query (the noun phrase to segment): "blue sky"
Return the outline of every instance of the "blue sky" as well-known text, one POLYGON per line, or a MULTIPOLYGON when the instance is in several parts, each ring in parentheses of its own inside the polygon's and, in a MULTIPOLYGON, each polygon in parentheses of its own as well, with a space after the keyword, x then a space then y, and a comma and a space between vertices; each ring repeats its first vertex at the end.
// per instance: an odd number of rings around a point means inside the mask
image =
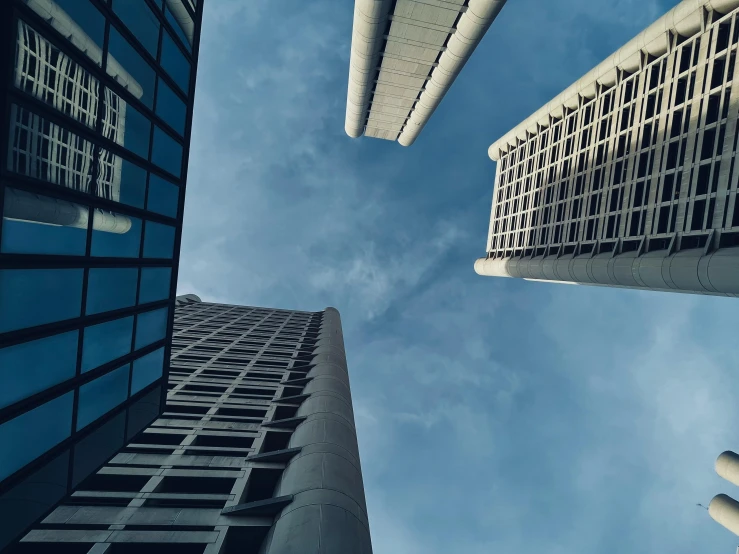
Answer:
POLYGON ((485 278, 475 275, 472 262, 484 252, 495 167, 485 153, 491 143, 676 3, 654 0, 510 0, 413 147, 371 139, 350 140, 343 132, 353 2, 328 0, 209 0, 205 12, 178 292, 195 293, 210 301, 313 310, 335 305, 342 313, 374 548, 377 554, 577 553, 732 552, 739 541, 695 505, 720 492, 739 494, 714 474, 713 461, 725 449, 738 448, 739 388, 735 351, 735 300, 485 278))

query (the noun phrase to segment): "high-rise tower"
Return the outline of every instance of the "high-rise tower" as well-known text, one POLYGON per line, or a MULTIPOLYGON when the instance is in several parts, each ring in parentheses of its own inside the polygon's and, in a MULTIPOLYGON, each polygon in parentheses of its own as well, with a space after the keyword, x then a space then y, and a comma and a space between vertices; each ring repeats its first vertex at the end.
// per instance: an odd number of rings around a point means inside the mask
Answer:
POLYGON ((0 281, 0 551, 89 476, 162 412, 170 345, 202 5, 202 0, 5 0, 0 3, 0 281))
POLYGON ((71 496, 22 538, 12 553, 57 552, 125 554, 372 554, 340 317, 333 307, 317 313, 205 303, 192 295, 177 298, 168 399, 163 415, 140 433, 98 472, 83 481, 71 496))
POLYGON ((739 37, 738 0, 685 0, 490 147, 489 155, 497 165, 486 257, 476 261, 475 270, 482 275, 730 296, 739 295, 739 170, 735 163, 739 133, 739 72, 735 71, 739 37))
POLYGON ((507 0, 355 0, 345 127, 347 134, 352 137, 366 136, 399 142, 402 146, 409 146, 414 142, 507 0))

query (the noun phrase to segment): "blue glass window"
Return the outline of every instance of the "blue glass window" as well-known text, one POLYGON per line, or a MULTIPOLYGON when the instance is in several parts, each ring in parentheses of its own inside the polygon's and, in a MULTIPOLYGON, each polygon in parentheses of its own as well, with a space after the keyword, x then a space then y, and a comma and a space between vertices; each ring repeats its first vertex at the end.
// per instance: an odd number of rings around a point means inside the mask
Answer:
POLYGON ((186 35, 183 29, 180 24, 174 16, 170 10, 168 6, 165 6, 165 16, 167 20, 173 28, 178 37, 189 52, 191 52, 191 44, 186 35))
POLYGON ((136 349, 142 348, 166 337, 168 314, 168 308, 161 309, 143 313, 138 315, 137 319, 135 345, 136 349))
POLYGON ((149 185, 147 208, 149 210, 170 217, 175 218, 177 214, 179 195, 179 187, 172 183, 151 173, 149 185))
POLYGON ((138 218, 96 209, 94 213, 91 252, 91 256, 112 257, 139 257, 142 222, 138 218))
POLYGON ((157 52, 159 29, 159 22, 157 18, 151 11, 143 0, 114 0, 113 5, 114 11, 128 28, 136 37, 151 55, 156 58, 157 52))
POLYGON ((94 314, 132 306, 135 305, 138 272, 138 268, 91 268, 89 272, 86 310, 86 314, 94 314))
POLYGON ((164 32, 162 39, 161 65, 185 94, 189 94, 190 65, 185 57, 168 32, 164 32))
POLYGON ((171 279, 171 268, 167 267, 158 267, 154 268, 142 268, 141 273, 141 279, 139 295, 139 304, 163 300, 169 298, 171 279))
POLYGON ((133 369, 131 391, 132 396, 158 379, 162 377, 164 364, 164 347, 153 352, 138 359, 133 362, 133 369))
POLYGON ((180 178, 181 174, 182 157, 183 151, 182 146, 175 141, 171 136, 155 125, 154 130, 154 138, 152 152, 152 162, 163 169, 180 178))
POLYGON ((85 427, 124 402, 128 396, 128 388, 130 364, 126 364, 80 387, 79 392, 77 423, 77 431, 85 427))
POLYGON ((113 197, 112 199, 128 205, 143 208, 146 188, 146 171, 142 168, 126 160, 122 160, 119 157, 115 156, 116 161, 121 160, 121 164, 120 182, 118 198, 113 197))
POLYGON ((7 188, 5 194, 3 228, 1 250, 5 253, 53 254, 62 255, 85 255, 87 239, 86 235, 88 208, 74 203, 15 189, 7 188))
POLYGON ((73 331, 0 349, 0 408, 4 407, 38 393, 75 376, 79 331, 73 331))
POLYGON ((148 158, 151 124, 147 118, 129 104, 125 107, 125 133, 122 137, 124 147, 136 154, 144 158, 148 158))
POLYGON ((82 372, 86 372, 129 353, 131 348, 133 329, 133 316, 131 316, 88 327, 84 331, 83 339, 82 372))
MULTIPOLYGON (((109 41, 109 51, 107 65, 107 73, 111 76, 132 95, 140 100, 148 107, 153 107, 155 76, 155 71, 139 54, 124 37, 122 37, 111 25, 109 41)), ((126 136, 128 133, 128 127, 126 123, 126 136)))
POLYGON ((157 223, 150 221, 146 221, 145 227, 144 248, 144 258, 173 258, 175 228, 171 226, 157 223))
POLYGON ((185 132, 186 110, 186 105, 161 78, 159 80, 156 104, 156 113, 161 117, 176 131, 182 136, 185 132))
MULTIPOLYGON (((99 65, 101 64, 101 53, 103 44, 105 21, 104 16, 87 0, 56 0, 56 4, 64 10, 70 17, 100 49, 100 52, 94 52, 89 48, 84 52, 99 65)), ((49 13, 40 14, 46 19, 49 13)), ((33 2, 29 4, 33 8, 36 3, 33 2)))
POLYGON ((36 408, 18 416, 0 426, 0 445, 17 445, 18 447, 6 447, 0 448, 0 481, 17 471, 55 446, 70 436, 71 432, 73 397, 73 393, 68 393, 36 408))
POLYGON ((0 270, 0 332, 4 332, 68 319, 80 316, 81 309, 83 269, 18 269, 16 270, 0 270))

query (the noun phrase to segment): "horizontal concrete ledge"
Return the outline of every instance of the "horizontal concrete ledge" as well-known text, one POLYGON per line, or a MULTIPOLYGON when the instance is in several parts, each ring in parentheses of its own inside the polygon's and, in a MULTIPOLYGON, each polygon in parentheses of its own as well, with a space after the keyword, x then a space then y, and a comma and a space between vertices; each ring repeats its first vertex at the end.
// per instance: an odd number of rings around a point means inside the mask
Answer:
POLYGON ((284 385, 296 386, 305 385, 310 382, 313 378, 314 377, 306 377, 302 378, 299 378, 282 382, 281 384, 284 385))
POLYGON ((301 423, 307 419, 304 415, 299 417, 289 418, 267 422, 262 425, 264 427, 275 427, 289 429, 295 429, 301 423))
MULTIPOLYGON (((294 497, 293 495, 285 495, 269 499, 241 504, 223 509, 221 513, 224 515, 235 516, 257 517, 264 516, 268 517, 277 515, 280 511, 292 502, 294 497)), ((268 525, 271 526, 271 521, 268 525)))
POLYGON ((300 394, 302 395, 297 395, 286 397, 281 397, 274 400, 274 403, 280 403, 284 402, 289 403, 300 403, 306 399, 311 395, 309 394, 300 394))
POLYGON ((302 447, 294 447, 292 448, 284 449, 271 452, 261 453, 246 457, 246 461, 274 462, 279 463, 286 463, 302 451, 302 447))

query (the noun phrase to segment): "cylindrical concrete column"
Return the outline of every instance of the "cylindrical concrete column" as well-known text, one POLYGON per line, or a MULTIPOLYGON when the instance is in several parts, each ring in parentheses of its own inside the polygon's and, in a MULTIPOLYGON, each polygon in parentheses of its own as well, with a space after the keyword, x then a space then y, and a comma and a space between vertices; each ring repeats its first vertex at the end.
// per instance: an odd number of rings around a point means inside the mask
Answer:
POLYGON ((715 466, 716 473, 723 478, 735 485, 739 486, 739 455, 731 451, 725 451, 717 458, 715 466))
POLYGON ((739 295, 739 284, 735 277, 739 272, 739 247, 719 249, 705 254, 704 249, 689 249, 672 253, 667 250, 659 250, 640 255, 636 252, 625 252, 614 256, 610 253, 597 254, 569 255, 544 259, 540 257, 522 258, 478 259, 475 263, 475 270, 479 275, 557 281, 584 284, 616 286, 649 290, 693 292, 710 295, 735 296, 739 295))
POLYGON ((724 494, 719 494, 712 499, 709 505, 709 514, 712 519, 723 526, 734 534, 739 535, 739 502, 724 494))
POLYGON ((295 429, 289 444, 289 448, 302 447, 301 452, 289 461, 274 496, 293 495, 293 500, 277 517, 262 548, 263 554, 368 554, 372 552, 362 476, 358 450, 349 382, 339 312, 333 308, 327 308, 324 313, 318 340, 312 361, 315 365, 307 375, 311 378, 303 392, 310 395, 301 405, 296 415, 307 418, 295 429))

